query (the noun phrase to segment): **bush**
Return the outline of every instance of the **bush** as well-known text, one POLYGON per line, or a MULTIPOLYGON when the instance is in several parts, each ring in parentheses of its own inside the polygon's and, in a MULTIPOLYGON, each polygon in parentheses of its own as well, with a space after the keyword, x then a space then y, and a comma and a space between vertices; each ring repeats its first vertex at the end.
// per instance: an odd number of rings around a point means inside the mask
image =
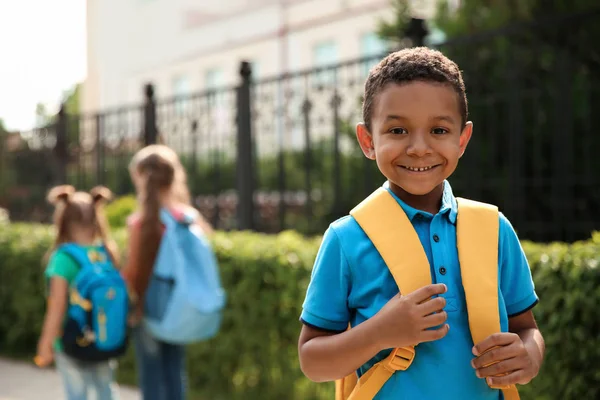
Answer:
MULTIPOLYGON (((294 232, 285 232, 275 236, 270 236, 242 232, 214 235, 214 245, 220 262, 223 283, 227 290, 228 301, 221 332, 215 339, 189 348, 189 384, 199 398, 207 399, 307 399, 330 398, 333 392, 333 385, 315 385, 304 378, 298 367, 297 342, 300 325, 298 320, 303 296, 307 286, 313 260, 318 244, 318 239, 304 239, 294 232)), ((52 229, 41 225, 14 224, 0 233, 0 353, 32 354, 35 350, 44 310, 44 285, 40 260, 51 242, 52 229)), ((133 384, 133 358, 129 355, 121 362, 119 373, 121 380, 133 384)), ((115 232, 115 237, 122 249, 124 242, 123 229, 115 232)))
POLYGON ((592 239, 571 244, 557 243, 542 245, 525 242, 524 247, 532 267, 536 289, 540 298, 540 303, 534 310, 537 321, 544 336, 547 350, 544 364, 539 376, 529 385, 523 388, 523 392, 529 396, 524 399, 548 400, 561 399, 592 399, 600 397, 600 338, 600 309, 598 305, 600 298, 600 231, 593 234, 592 239))
MULTIPOLYGON (((213 241, 221 266, 223 282, 227 290, 228 300, 221 332, 214 340, 189 347, 189 383, 198 399, 332 399, 333 384, 315 384, 304 378, 299 368, 297 353, 297 340, 300 327, 298 319, 319 239, 305 239, 292 232, 271 235, 240 232, 216 235, 213 241)), ((600 233, 590 240, 569 245, 557 243, 546 245, 524 243, 541 301, 535 312, 547 344, 546 362, 538 378, 521 390, 523 400, 598 398, 600 394, 600 375, 596 367, 600 362, 600 311, 596 304, 600 298, 600 233)), ((51 241, 51 231, 47 226, 14 224, 0 231, 0 350, 4 355, 10 350, 30 354, 34 353, 44 308, 41 258, 51 241)), ((133 383, 133 358, 129 355, 121 362, 119 376, 121 381, 133 383)), ((116 237, 123 247, 124 231, 116 231, 116 237)))
POLYGON ((118 198, 106 206, 105 211, 107 219, 109 224, 113 229, 118 228, 122 228, 126 226, 126 220, 129 215, 137 208, 137 201, 134 195, 126 195, 118 198))
POLYGON ((8 210, 5 209, 0 207, 0 225, 10 223, 10 218, 8 210))

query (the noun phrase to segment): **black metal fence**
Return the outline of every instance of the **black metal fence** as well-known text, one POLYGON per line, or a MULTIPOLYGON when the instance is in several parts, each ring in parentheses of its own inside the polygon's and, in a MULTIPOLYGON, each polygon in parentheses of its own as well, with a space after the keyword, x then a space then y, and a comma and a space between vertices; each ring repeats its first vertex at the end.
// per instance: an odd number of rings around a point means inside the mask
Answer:
MULTIPOLYGON (((240 85, 166 100, 155 101, 151 84, 145 88, 146 103, 137 107, 125 107, 92 115, 73 116, 60 112, 54 125, 21 134, 24 143, 14 136, 3 144, 0 205, 8 206, 14 219, 48 219, 42 196, 51 183, 68 182, 85 189, 101 182, 119 194, 133 193, 126 167, 133 153, 147 143, 162 142, 176 149, 187 168, 189 182, 197 206, 221 229, 241 228, 272 232, 293 228, 307 233, 322 232, 333 219, 342 215, 384 181, 374 163, 363 157, 354 138, 354 125, 361 120, 360 105, 363 86, 369 68, 382 57, 373 57, 261 80, 253 80, 248 62, 240 65, 240 85)), ((451 182, 457 195, 498 204, 523 238, 542 241, 557 240, 570 241, 588 237, 591 230, 600 229, 600 136, 595 133, 594 115, 600 108, 600 12, 591 12, 502 28, 496 31, 452 40, 437 47, 463 68, 475 134, 451 182)))

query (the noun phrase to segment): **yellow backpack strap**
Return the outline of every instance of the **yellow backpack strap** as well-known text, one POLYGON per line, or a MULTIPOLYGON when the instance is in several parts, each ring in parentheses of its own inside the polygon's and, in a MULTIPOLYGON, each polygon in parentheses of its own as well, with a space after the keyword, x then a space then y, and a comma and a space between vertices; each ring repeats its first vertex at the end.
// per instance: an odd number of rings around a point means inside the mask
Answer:
POLYGON ((355 372, 352 374, 347 376, 341 379, 335 381, 335 400, 347 400, 351 394, 355 387, 358 381, 358 378, 355 372))
POLYGON ((391 194, 385 188, 379 188, 350 212, 372 242, 388 267, 401 293, 406 295, 432 283, 429 262, 418 235, 404 211, 391 194), (398 251, 400 243, 403 251, 398 251))
MULTIPOLYGON (((388 267, 401 293, 405 295, 432 283, 428 259, 417 234, 403 209, 386 189, 379 188, 350 212, 372 242, 388 267), (400 243, 405 251, 397 251, 400 243)), ((387 358, 374 365, 357 381, 355 373, 336 382, 336 400, 371 400, 395 372, 406 370, 411 364, 415 355, 414 346, 394 349, 387 358)))
MULTIPOLYGON (((464 288, 470 329, 473 341, 476 344, 493 334, 501 331, 499 310, 498 291, 498 249, 499 217, 498 208, 491 205, 461 198, 457 198, 458 205, 457 228, 457 245, 461 271, 462 283, 464 288)), ((492 388, 502 389, 505 400, 519 400, 519 395, 515 385, 492 388)))

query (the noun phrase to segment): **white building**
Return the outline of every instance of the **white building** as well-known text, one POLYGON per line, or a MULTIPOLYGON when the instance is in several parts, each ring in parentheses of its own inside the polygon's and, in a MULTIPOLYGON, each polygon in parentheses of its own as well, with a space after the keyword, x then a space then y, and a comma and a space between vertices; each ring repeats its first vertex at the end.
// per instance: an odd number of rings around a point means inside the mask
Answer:
MULTIPOLYGON (((219 86, 236 84, 239 79, 238 69, 241 59, 253 62, 254 77, 260 78, 383 52, 383 43, 374 35, 379 18, 393 17, 389 0, 88 0, 88 72, 83 91, 82 107, 83 111, 97 111, 143 101, 143 84, 153 82, 158 98, 164 98, 219 86)), ((422 15, 431 15, 436 0, 413 0, 422 15)))
MULTIPOLYGON (((379 56, 385 52, 386 44, 375 35, 380 19, 394 19, 390 0, 88 0, 88 74, 82 90, 82 112, 94 112, 118 109, 127 105, 140 106, 144 100, 144 84, 154 84, 156 97, 160 100, 237 85, 240 80, 239 69, 242 60, 251 62, 254 80, 272 77, 368 56, 379 56)), ((311 141, 328 136, 335 130, 331 108, 334 87, 339 88, 339 94, 344 100, 340 108, 341 118, 352 121, 360 117, 356 114, 359 94, 370 65, 361 65, 335 74, 331 71, 257 86, 254 118, 255 134, 260 135, 258 153, 270 152, 282 146, 302 146, 306 144, 303 128, 302 104, 309 93, 313 109, 311 116, 311 141), (317 85, 328 87, 321 91, 314 90, 317 85)), ((205 96, 175 104, 167 103, 157 109, 159 129, 167 143, 181 152, 211 152, 218 148, 231 157, 235 148, 235 98, 234 89, 218 91, 214 96, 205 96), (191 121, 198 121, 199 132, 191 136, 191 121)), ((104 122, 105 138, 116 148, 122 145, 119 138, 127 136, 135 140, 142 128, 137 108, 128 114, 109 113, 104 122)), ((436 0, 412 0, 413 10, 417 16, 428 18, 434 14, 436 0)), ((92 146, 95 136, 84 134, 92 146)))

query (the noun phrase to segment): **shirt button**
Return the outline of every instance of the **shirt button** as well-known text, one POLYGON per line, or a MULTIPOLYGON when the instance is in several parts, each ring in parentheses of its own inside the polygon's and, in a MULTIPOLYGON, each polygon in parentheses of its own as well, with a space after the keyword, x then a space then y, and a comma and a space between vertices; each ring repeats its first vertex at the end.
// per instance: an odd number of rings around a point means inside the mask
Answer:
POLYGON ((433 239, 435 242, 439 242, 439 240, 440 240, 438 235, 436 234, 433 235, 433 239))
POLYGON ((446 273, 446 268, 442 266, 442 267, 439 268, 439 271, 441 275, 445 275, 446 273))

